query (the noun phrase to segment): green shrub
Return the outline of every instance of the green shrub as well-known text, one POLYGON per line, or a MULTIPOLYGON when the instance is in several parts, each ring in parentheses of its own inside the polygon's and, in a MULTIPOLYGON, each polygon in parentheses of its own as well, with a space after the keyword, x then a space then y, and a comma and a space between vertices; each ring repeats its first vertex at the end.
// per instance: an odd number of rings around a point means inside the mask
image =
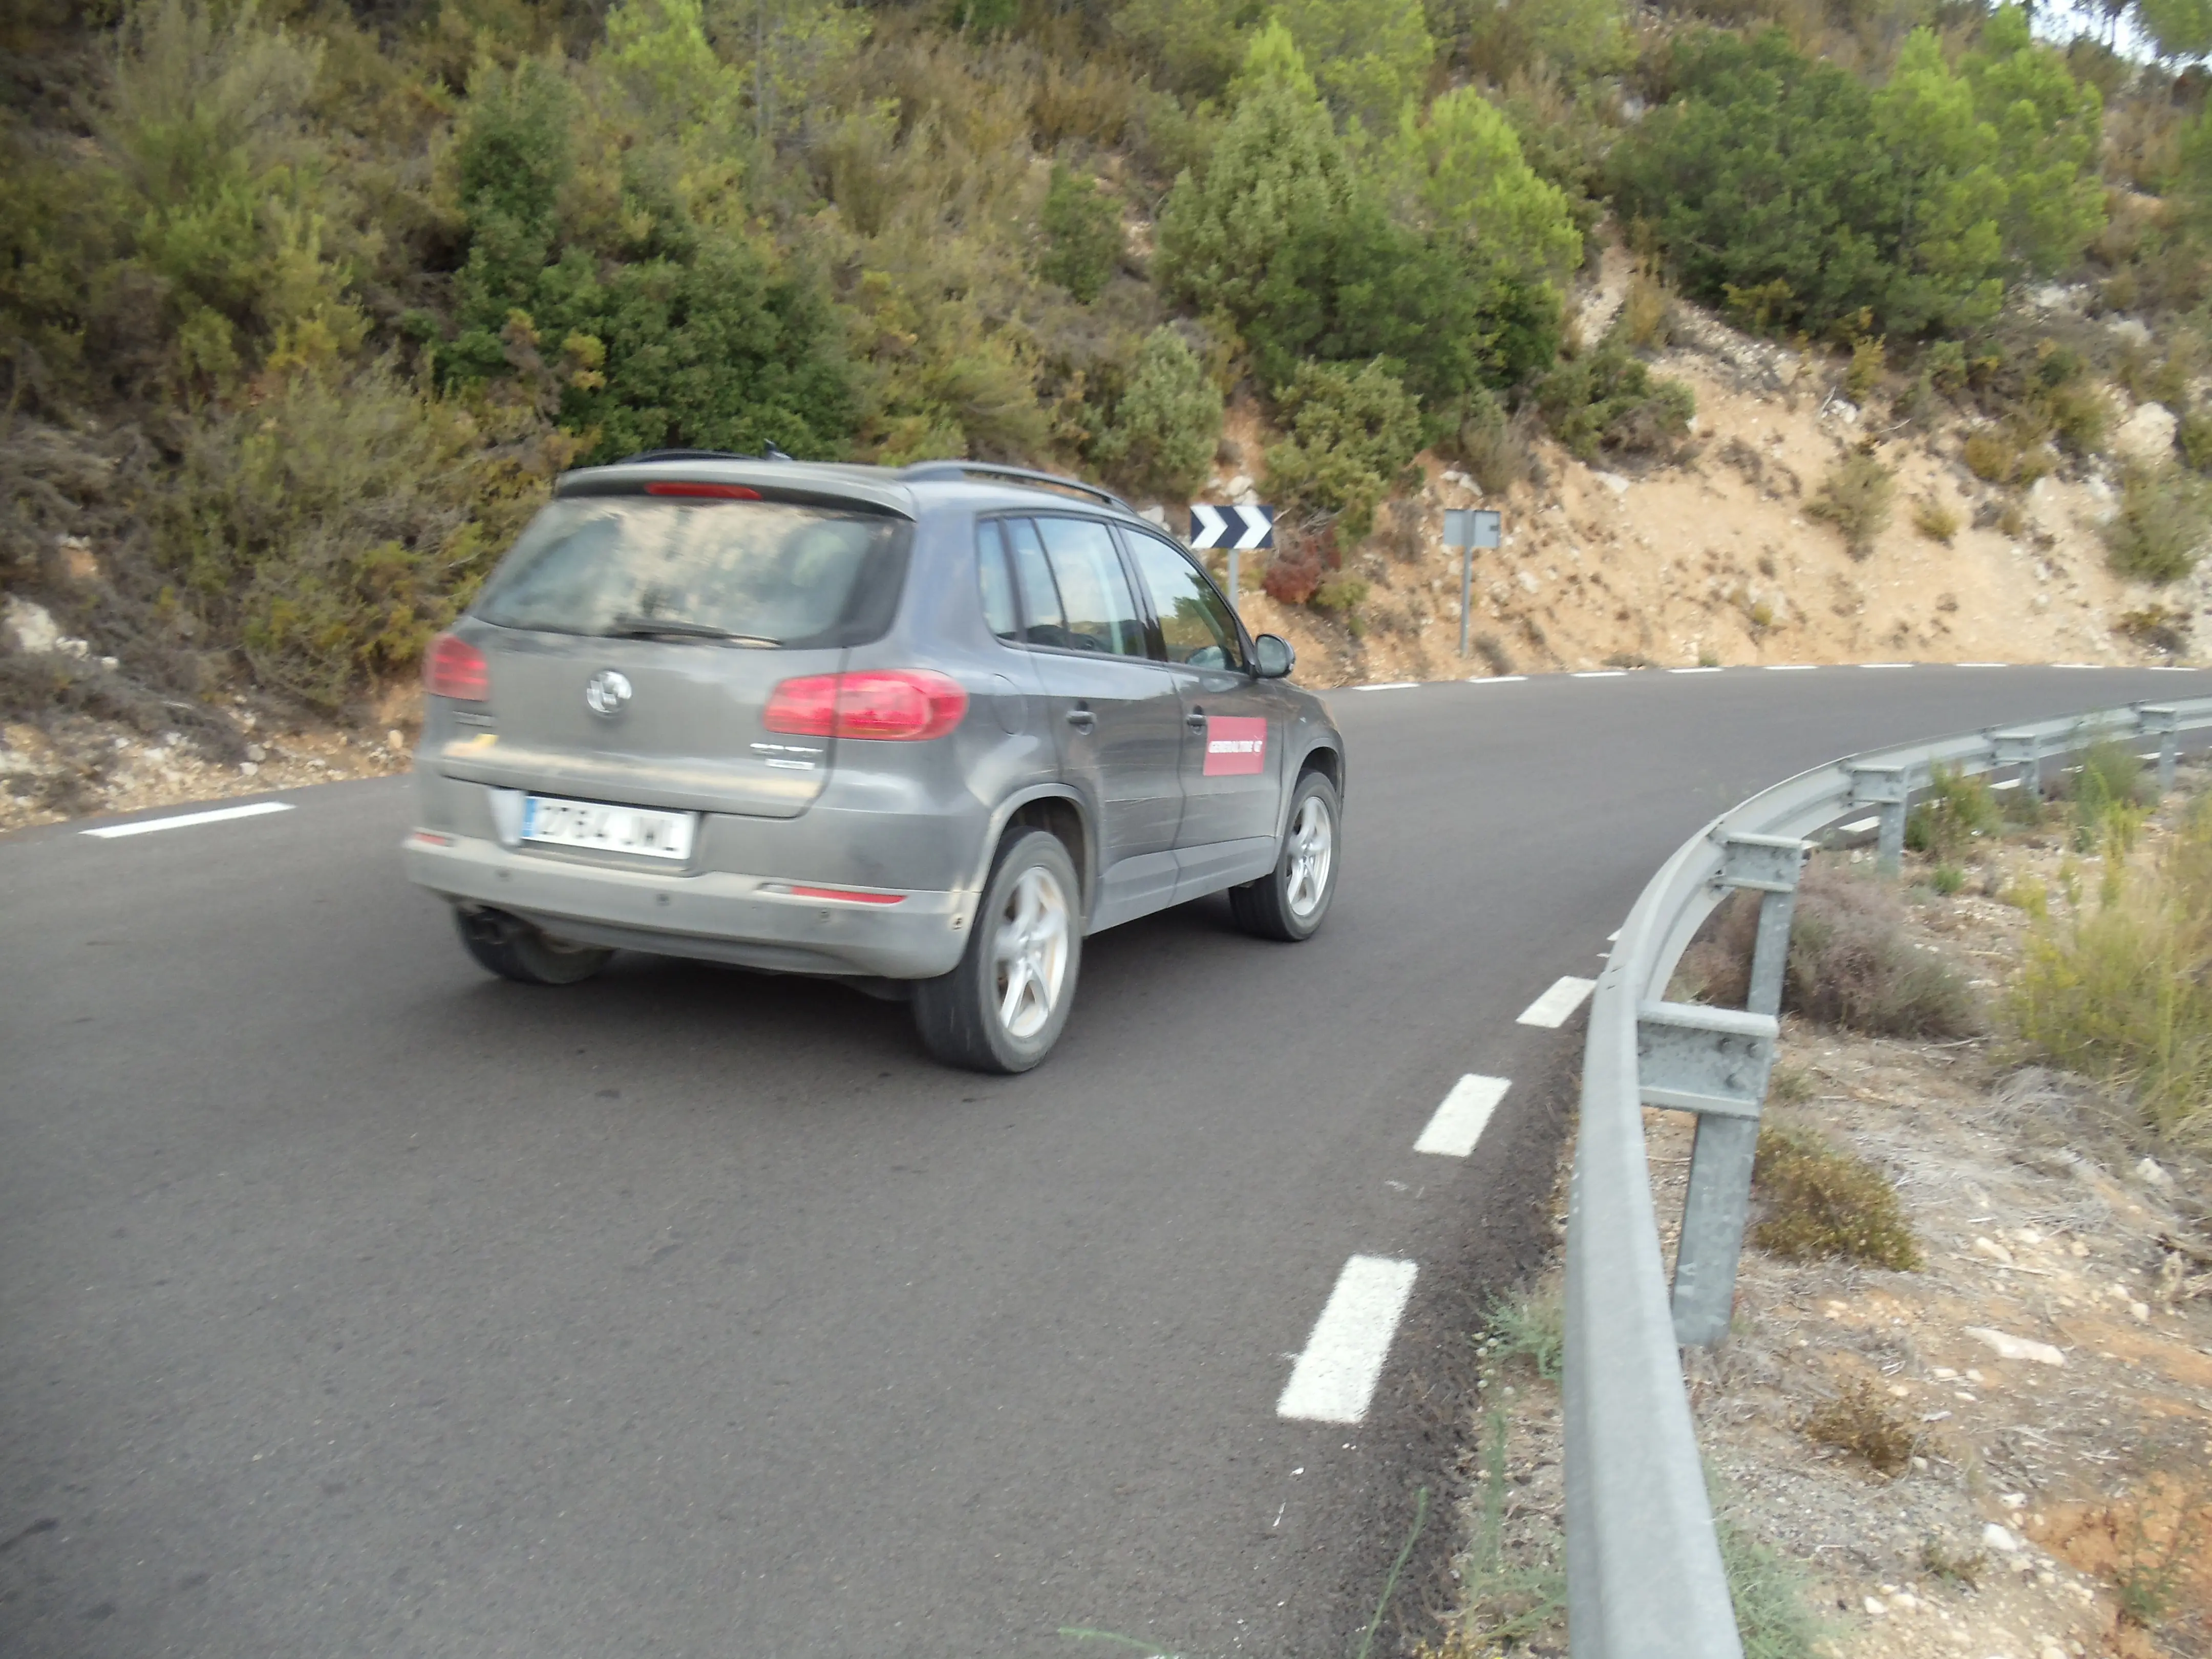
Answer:
POLYGON ((2212 410, 2192 410, 2182 416, 2177 428, 2176 446, 2186 465, 2199 473, 2212 471, 2212 410))
POLYGON ((1966 854, 1977 839, 1998 834, 2003 827, 2003 816, 1996 796, 1983 776, 1939 765, 1933 769, 1927 794, 1913 806, 1907 820, 1905 839, 1908 848, 1928 854, 1943 865, 1955 864, 1966 854))
POLYGON ((1865 313, 1883 333, 1902 336, 1970 328, 1995 318, 2014 263, 2048 271, 2071 261, 2104 222, 2103 197, 2094 173, 2100 106, 2094 91, 2077 87, 2055 51, 2033 42, 2020 9, 2004 7, 1984 27, 1980 44, 1953 69, 1929 29, 1913 31, 1878 91, 1837 64, 1802 55, 1779 27, 1744 39, 1718 33, 1685 38, 1674 52, 1675 97, 1646 119, 1636 142, 1614 150, 1619 210, 1650 222, 1691 293, 1714 303, 1725 300, 1753 325, 1826 331, 1865 313))
POLYGON ((1826 476, 1805 509, 1808 514, 1832 523, 1844 536, 1847 550, 1854 559, 1863 559, 1870 554, 1875 540, 1890 522, 1895 475, 1872 455, 1854 453, 1842 459, 1826 476))
POLYGON ((1816 1133, 1769 1120, 1760 1127, 1753 1176, 1753 1195, 1759 1210, 1752 1240, 1760 1249, 1793 1261, 1838 1256, 1899 1271, 1917 1270, 1922 1264, 1921 1253, 1889 1179, 1876 1166, 1830 1144, 1816 1133))
POLYGON ((234 413, 208 411, 189 434, 177 487, 158 507, 158 547, 215 637, 236 639, 260 684, 325 710, 337 710, 370 679, 407 669, 465 599, 543 486, 540 481, 504 502, 477 425, 457 410, 418 395, 382 369, 370 368, 339 380, 305 373, 286 378, 259 406, 234 413))
MULTIPOLYGON (((1893 887, 1823 861, 1808 867, 1800 887, 1785 975, 1784 1007, 1820 1023, 1877 1036, 1948 1038, 1976 1035, 1985 1027, 1984 1014, 1959 971, 1940 956, 1918 949, 1904 935, 1904 909, 1893 887)), ((1747 971, 1748 940, 1741 952, 1747 971)))
POLYGON ((1124 248, 1119 206, 1088 178, 1056 165, 1039 218, 1044 246, 1037 264, 1038 275, 1066 289, 1078 301, 1087 305, 1096 298, 1119 266, 1124 248))
POLYGON ((2196 568, 2212 522, 2212 502, 2202 481, 2171 465, 2130 468, 2124 476, 2118 509, 2102 529, 2110 568, 2123 577, 2160 585, 2184 579, 2196 568))
POLYGON ((1913 505, 1912 516, 1915 527, 1922 535, 1948 546, 1962 527, 1962 519, 1954 508, 1930 494, 1917 499, 1913 505))
POLYGON ((1366 535, 1377 506, 1404 476, 1421 446, 1421 426, 1417 403, 1380 360, 1356 368, 1346 364, 1301 364, 1278 410, 1286 436, 1267 450, 1267 487, 1278 503, 1336 512, 1340 538, 1354 542, 1366 535))
POLYGON ((1869 1377, 1857 1376, 1844 1384, 1836 1397, 1809 1413, 1803 1428, 1813 1442, 1857 1456, 1881 1474, 1894 1476, 1905 1471, 1917 1438, 1885 1391, 1869 1377))
POLYGON ((1534 398, 1554 436, 1582 460, 1594 460, 1601 450, 1661 456, 1671 454, 1686 435, 1695 407, 1694 394, 1685 382, 1653 377, 1647 365, 1620 343, 1610 342, 1595 350, 1558 366, 1535 385, 1534 398))
POLYGON ((1198 357, 1172 328, 1162 325, 1146 337, 1130 381, 1091 443, 1091 456, 1111 475, 1137 490, 1186 495, 1198 488, 1208 474, 1222 428, 1223 398, 1198 357))

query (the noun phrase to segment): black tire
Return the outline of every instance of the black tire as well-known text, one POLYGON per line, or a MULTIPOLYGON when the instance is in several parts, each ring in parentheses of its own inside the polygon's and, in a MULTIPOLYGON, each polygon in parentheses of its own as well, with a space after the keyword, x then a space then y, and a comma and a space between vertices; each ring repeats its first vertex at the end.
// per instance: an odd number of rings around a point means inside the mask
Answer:
POLYGON ((496 975, 521 983, 542 986, 561 986, 580 982, 602 971, 613 954, 611 950, 556 939, 511 915, 490 910, 457 910, 454 916, 464 945, 478 964, 496 975))
POLYGON ((1265 878, 1229 890, 1233 916, 1241 928, 1255 936, 1282 942, 1301 942, 1318 931, 1332 902, 1338 865, 1340 817, 1337 793, 1328 777, 1316 770, 1302 775, 1292 794, 1283 842, 1273 870, 1265 878), (1310 816, 1302 823, 1302 813, 1321 815, 1317 869, 1311 867, 1316 860, 1310 816))
POLYGON ((913 1003, 916 1028, 927 1049, 941 1062, 979 1072, 1011 1075, 1031 1069, 1048 1054, 1066 1024, 1076 988, 1082 940, 1080 890, 1072 860, 1061 842, 1043 830, 1024 829, 1011 834, 1000 850, 961 961, 950 974, 915 983, 913 1003), (1022 980, 1023 992, 1009 998, 1013 979, 1022 980), (1011 1025, 1005 1013, 1011 1000, 1015 1012, 1011 1025))

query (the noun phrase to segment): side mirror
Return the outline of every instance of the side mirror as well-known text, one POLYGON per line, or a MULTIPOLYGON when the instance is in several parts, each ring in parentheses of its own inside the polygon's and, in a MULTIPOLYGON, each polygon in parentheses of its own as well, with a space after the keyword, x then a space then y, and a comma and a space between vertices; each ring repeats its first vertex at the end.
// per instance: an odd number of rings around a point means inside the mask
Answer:
POLYGON ((1277 678, 1289 676, 1295 665, 1295 652, 1289 642, 1273 634, 1261 634, 1254 640, 1254 672, 1258 678, 1277 678))

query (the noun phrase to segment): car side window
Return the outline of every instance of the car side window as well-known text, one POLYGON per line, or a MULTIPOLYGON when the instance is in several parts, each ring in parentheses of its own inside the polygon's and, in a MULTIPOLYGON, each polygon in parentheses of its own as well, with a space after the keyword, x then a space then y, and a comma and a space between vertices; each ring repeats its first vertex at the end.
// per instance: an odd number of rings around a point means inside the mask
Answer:
POLYGON ((1001 640, 1012 643, 1019 640, 1018 617, 999 525, 987 520, 978 526, 977 543, 979 581, 984 613, 991 631, 1001 640))
POLYGON ((1025 626, 1021 637, 1030 644, 1064 645, 1067 631, 1061 600, 1035 524, 1028 520, 1006 520, 1001 523, 1014 570, 1025 626))
POLYGON ((1243 665, 1237 626, 1224 599, 1212 584, 1179 549, 1152 537, 1133 532, 1127 534, 1137 568, 1158 621, 1169 661, 1203 668, 1242 668, 1243 665))
POLYGON ((1062 638, 1042 638, 1033 620, 1029 632, 1033 641, 1077 649, 1141 658, 1149 656, 1146 633, 1110 532, 1101 521, 1070 518, 1048 518, 1036 521, 1066 615, 1062 638))

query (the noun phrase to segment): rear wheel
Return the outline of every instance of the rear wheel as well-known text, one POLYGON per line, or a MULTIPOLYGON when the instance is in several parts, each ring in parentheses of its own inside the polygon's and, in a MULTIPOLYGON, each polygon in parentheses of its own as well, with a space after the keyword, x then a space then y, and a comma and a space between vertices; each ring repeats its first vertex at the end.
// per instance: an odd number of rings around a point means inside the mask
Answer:
POLYGON ((478 964, 495 975, 522 983, 552 987, 576 983, 599 973, 612 956, 611 950, 559 939, 513 916, 489 910, 468 911, 457 909, 454 915, 464 945, 478 964))
POLYGON ((1266 877, 1229 890, 1232 913, 1240 927, 1258 937, 1287 942, 1303 941, 1318 930, 1333 898, 1340 806, 1334 787, 1322 773, 1303 774, 1293 794, 1285 836, 1274 869, 1266 877))
POLYGON ((947 1063, 978 1071, 1010 1074, 1027 1071, 1044 1058, 1065 1027, 1076 983, 1081 943, 1079 888, 1073 864, 1061 842, 1046 831, 1032 829, 1018 831, 1002 847, 960 963, 950 974, 916 983, 913 1004, 917 1030, 933 1057, 947 1063))

